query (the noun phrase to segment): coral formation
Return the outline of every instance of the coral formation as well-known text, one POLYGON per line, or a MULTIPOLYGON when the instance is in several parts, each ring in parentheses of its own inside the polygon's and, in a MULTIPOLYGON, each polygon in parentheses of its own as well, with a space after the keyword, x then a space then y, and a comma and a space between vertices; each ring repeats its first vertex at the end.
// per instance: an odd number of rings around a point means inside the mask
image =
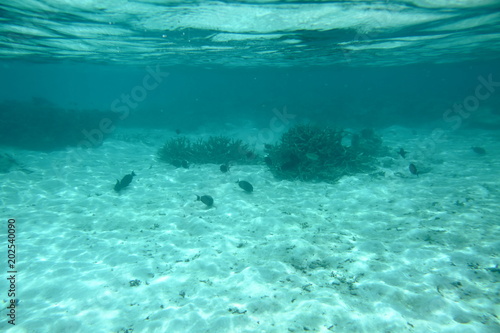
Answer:
POLYGON ((191 148, 192 144, 187 137, 178 137, 172 139, 165 143, 165 145, 160 149, 158 153, 160 160, 171 163, 175 161, 190 160, 192 156, 193 152, 191 148))
POLYGON ((177 166, 179 161, 187 161, 191 163, 205 164, 208 163, 221 164, 230 162, 232 163, 255 164, 254 154, 247 145, 240 140, 233 139, 223 136, 211 136, 207 139, 199 139, 193 142, 187 137, 177 137, 170 140, 159 150, 158 155, 161 160, 177 166))
POLYGON ((102 137, 98 137, 95 133, 105 119, 115 122, 118 118, 117 114, 110 111, 86 110, 69 110, 61 108, 42 98, 33 98, 32 101, 26 102, 5 101, 0 103, 0 139, 0 144, 24 149, 48 151, 65 148, 69 146, 77 146, 86 140, 92 140, 100 144, 107 134, 101 132, 102 137))
POLYGON ((346 175, 369 171, 373 168, 374 158, 383 152, 382 141, 371 129, 362 130, 360 134, 350 133, 343 130, 306 124, 293 126, 283 134, 280 142, 274 145, 266 145, 267 158, 266 162, 274 176, 281 179, 312 181, 320 181, 333 182, 346 175), (346 144, 350 138, 350 145, 346 144))

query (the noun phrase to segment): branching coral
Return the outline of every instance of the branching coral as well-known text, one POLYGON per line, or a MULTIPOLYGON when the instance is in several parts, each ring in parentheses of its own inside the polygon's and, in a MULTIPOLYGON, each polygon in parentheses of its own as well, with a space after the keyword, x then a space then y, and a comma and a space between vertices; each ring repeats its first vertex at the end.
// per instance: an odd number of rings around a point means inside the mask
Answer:
POLYGON ((348 133, 342 130, 312 125, 297 125, 284 133, 279 143, 272 146, 267 146, 268 162, 271 171, 277 178, 286 179, 297 179, 307 181, 323 181, 332 182, 346 175, 370 170, 373 159, 381 150, 381 140, 370 130, 361 131, 361 135, 348 133), (343 144, 345 137, 350 137, 352 143, 348 146, 343 144))
POLYGON ((199 139, 194 142, 185 137, 175 138, 170 140, 160 149, 158 153, 160 160, 171 163, 175 165, 174 161, 185 160, 191 163, 197 163, 201 164, 210 163, 221 164, 230 162, 232 163, 253 164, 256 162, 249 157, 253 156, 253 152, 249 149, 248 145, 239 140, 232 139, 224 136, 212 136, 207 139, 199 139))

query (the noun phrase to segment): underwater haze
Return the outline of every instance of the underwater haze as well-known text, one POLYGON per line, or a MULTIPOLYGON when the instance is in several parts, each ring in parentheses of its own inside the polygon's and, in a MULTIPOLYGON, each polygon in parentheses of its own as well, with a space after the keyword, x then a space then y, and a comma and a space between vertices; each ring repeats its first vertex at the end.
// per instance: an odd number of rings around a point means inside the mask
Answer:
POLYGON ((303 1, 33 0, 0 0, 0 206, 3 222, 0 241, 5 263, 0 284, 0 332, 183 332, 350 332, 500 332, 500 0, 303 1))

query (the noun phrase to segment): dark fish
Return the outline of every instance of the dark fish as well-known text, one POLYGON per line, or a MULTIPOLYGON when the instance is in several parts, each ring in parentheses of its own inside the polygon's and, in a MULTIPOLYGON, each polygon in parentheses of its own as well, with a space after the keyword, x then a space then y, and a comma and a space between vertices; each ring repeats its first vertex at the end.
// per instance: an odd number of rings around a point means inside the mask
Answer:
POLYGON ((176 129, 175 131, 177 135, 178 133, 178 136, 181 132, 180 129, 176 129))
POLYGON ((412 163, 410 163, 409 168, 409 170, 412 174, 417 175, 418 178, 418 172, 416 166, 412 163))
POLYGON ((117 178, 117 181, 114 187, 114 189, 117 193, 118 192, 121 190, 120 182, 117 178))
POLYGON ((224 164, 220 165, 220 171, 224 173, 228 172, 230 170, 230 166, 227 164, 224 164))
POLYGON ((407 156, 405 155, 409 152, 407 152, 402 148, 401 147, 398 153, 400 155, 404 158, 407 156))
POLYGON ((486 150, 484 148, 480 147, 471 147, 472 150, 476 153, 480 155, 482 155, 486 154, 486 150))
POLYGON ((131 174, 128 174, 123 177, 121 181, 117 180, 117 181, 114 187, 114 190, 118 192, 129 185, 132 181, 133 177, 137 175, 132 171, 131 174))
POLYGON ((249 193, 253 192, 253 187, 249 182, 245 181, 239 181, 239 180, 235 183, 238 183, 239 187, 243 189, 245 191, 249 193))
POLYGON ((201 201, 202 202, 209 207, 213 205, 214 201, 212 197, 208 195, 204 195, 200 197, 200 196, 197 195, 197 201, 201 201))
POLYGON ((182 167, 183 168, 189 169, 189 164, 187 160, 173 160, 171 163, 174 167, 178 168, 182 167))
POLYGON ((265 164, 270 167, 273 165, 272 160, 270 157, 271 156, 265 156, 264 159, 265 164))

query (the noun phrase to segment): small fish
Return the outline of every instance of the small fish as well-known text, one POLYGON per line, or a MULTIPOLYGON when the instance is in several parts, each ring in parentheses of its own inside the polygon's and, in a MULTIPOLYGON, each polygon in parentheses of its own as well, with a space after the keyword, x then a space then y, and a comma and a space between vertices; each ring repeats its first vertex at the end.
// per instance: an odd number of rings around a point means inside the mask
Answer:
POLYGON ((480 147, 471 147, 472 150, 476 153, 480 155, 482 155, 486 154, 486 150, 484 148, 480 147))
POLYGON ((416 166, 412 163, 410 163, 409 166, 409 170, 412 174, 417 175, 418 178, 418 172, 416 166))
POLYGON ((253 187, 250 183, 246 181, 241 181, 239 180, 235 183, 238 183, 239 187, 242 188, 245 192, 249 193, 253 192, 253 187))
POLYGON ((121 191, 122 189, 126 187, 131 183, 134 176, 136 176, 136 175, 133 170, 131 173, 132 174, 128 174, 123 177, 121 181, 117 179, 117 181, 114 187, 114 190, 117 192, 121 191))
POLYGON ((404 158, 406 158, 406 154, 409 152, 407 152, 402 148, 401 147, 398 153, 398 154, 404 158))
POLYGON ((221 165, 220 166, 220 171, 223 173, 225 173, 229 171, 230 170, 230 166, 227 164, 223 164, 221 165))
POLYGON ((207 206, 209 207, 213 205, 214 201, 214 200, 211 196, 207 195, 205 195, 201 196, 201 197, 197 195, 197 201, 201 201, 202 202, 207 206))
POLYGON ((272 160, 270 156, 265 156, 264 159, 265 164, 270 167, 273 165, 273 164, 272 160))
POLYGON ((187 160, 182 160, 181 162, 181 166, 186 169, 189 169, 189 164, 187 160))
POLYGON ((306 153, 306 157, 311 160, 313 161, 317 161, 319 158, 319 156, 315 153, 306 153))
POLYGON ((181 132, 180 129, 176 128, 178 129, 175 129, 175 132, 178 136, 181 132))

